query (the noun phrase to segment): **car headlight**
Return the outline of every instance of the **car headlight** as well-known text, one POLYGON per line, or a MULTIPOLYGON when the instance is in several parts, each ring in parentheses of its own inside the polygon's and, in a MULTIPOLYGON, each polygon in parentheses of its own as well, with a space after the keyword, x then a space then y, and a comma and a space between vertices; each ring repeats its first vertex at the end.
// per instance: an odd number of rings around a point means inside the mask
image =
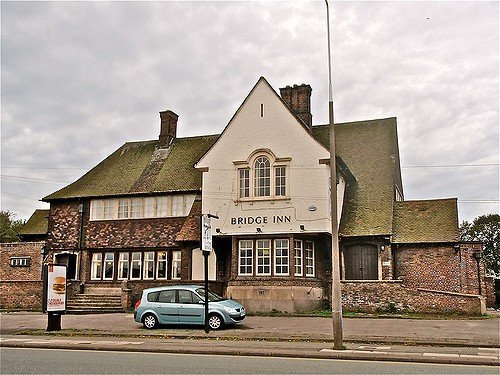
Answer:
POLYGON ((237 313, 236 309, 224 306, 225 311, 231 314, 235 314, 237 313))

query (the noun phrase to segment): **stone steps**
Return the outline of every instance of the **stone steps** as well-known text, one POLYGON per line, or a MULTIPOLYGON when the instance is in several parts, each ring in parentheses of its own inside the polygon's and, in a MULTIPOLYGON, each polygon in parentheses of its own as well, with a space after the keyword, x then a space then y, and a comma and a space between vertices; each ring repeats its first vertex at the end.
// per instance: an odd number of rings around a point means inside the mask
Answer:
POLYGON ((123 312, 121 300, 121 294, 116 293, 121 290, 105 290, 106 293, 99 293, 99 288, 94 288, 83 294, 77 294, 67 299, 67 314, 85 314, 106 313, 123 312))

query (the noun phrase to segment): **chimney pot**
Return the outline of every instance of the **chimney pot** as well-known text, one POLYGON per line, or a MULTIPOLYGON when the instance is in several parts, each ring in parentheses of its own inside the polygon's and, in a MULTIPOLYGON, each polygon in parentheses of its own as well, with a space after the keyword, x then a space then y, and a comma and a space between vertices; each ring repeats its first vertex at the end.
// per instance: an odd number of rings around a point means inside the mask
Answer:
POLYGON ((176 137, 177 122, 179 116, 170 110, 160 111, 160 117, 161 123, 160 122, 159 148, 165 148, 169 147, 172 142, 176 137))

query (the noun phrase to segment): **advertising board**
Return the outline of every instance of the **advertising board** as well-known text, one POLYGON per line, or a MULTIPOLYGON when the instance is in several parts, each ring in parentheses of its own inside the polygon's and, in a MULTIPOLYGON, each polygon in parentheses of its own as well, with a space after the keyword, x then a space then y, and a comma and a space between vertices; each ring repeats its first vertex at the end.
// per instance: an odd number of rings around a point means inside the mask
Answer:
POLYGON ((44 276, 44 300, 43 302, 44 312, 64 312, 66 309, 66 265, 50 264, 45 265, 44 276))

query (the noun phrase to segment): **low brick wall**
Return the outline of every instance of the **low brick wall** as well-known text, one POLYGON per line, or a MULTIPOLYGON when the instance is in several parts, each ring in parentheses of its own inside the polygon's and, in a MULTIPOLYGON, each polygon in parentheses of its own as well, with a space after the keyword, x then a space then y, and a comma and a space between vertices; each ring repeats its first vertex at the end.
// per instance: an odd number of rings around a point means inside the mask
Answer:
POLYGON ((36 310, 41 311, 42 307, 42 301, 43 293, 41 280, 28 280, 26 281, 14 280, 8 281, 0 281, 0 309, 9 310, 36 310))
POLYGON ((401 312, 440 313, 455 313, 473 315, 479 315, 485 313, 485 299, 477 295, 466 294, 426 289, 411 289, 407 287, 400 281, 350 281, 348 282, 342 282, 342 298, 343 310, 347 311, 380 312, 396 313, 401 312))

